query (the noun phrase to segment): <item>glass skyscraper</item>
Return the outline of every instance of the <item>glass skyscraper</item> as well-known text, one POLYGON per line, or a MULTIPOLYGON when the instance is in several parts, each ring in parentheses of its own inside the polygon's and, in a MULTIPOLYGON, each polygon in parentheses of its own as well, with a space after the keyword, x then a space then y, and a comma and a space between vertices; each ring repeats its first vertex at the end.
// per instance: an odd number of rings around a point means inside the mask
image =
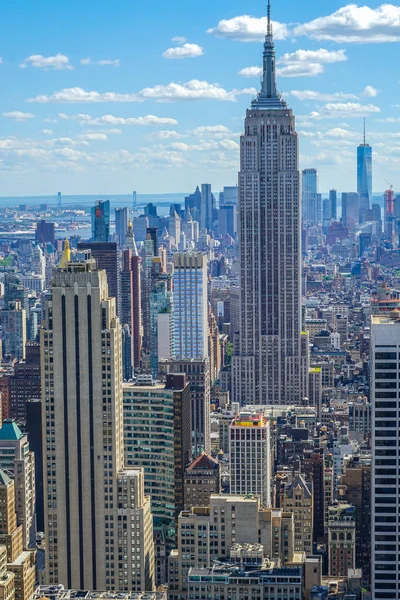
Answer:
POLYGON ((364 137, 363 144, 360 144, 357 149, 357 190, 360 200, 360 222, 364 222, 365 220, 366 211, 370 209, 372 197, 372 147, 368 144, 366 144, 365 135, 365 127, 364 129, 364 137))
POLYGON ((110 201, 108 200, 106 201, 100 201, 96 203, 96 205, 91 208, 91 217, 92 239, 93 242, 110 242, 110 201))

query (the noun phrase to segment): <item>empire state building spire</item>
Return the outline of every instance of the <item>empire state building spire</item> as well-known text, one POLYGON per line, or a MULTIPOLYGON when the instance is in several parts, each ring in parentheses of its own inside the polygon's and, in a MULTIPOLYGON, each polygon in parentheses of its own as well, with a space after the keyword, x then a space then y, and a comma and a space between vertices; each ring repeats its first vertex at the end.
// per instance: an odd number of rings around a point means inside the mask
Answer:
POLYGON ((263 59, 263 73, 261 83, 261 90, 257 97, 252 103, 252 108, 256 109, 275 108, 279 109, 286 108, 286 104, 277 90, 276 77, 276 62, 271 17, 271 7, 270 0, 268 0, 267 15, 268 18, 267 31, 264 44, 263 59))

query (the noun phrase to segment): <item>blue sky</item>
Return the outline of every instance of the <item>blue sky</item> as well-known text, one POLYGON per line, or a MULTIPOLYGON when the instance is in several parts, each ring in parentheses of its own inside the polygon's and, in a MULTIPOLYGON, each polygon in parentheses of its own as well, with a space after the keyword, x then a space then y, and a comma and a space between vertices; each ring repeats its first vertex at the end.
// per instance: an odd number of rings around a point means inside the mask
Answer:
MULTIPOLYGON (((90 0, 2 0, 0 7, 0 196, 52 194, 59 190, 66 194, 85 194, 152 193, 189 191, 202 182, 211 182, 215 191, 237 182, 238 143, 245 112, 259 83, 266 0, 218 0, 155 0, 151 2, 90 0)), ((356 175, 356 145, 362 141, 363 116, 367 117, 368 140, 374 147, 374 192, 383 191, 388 180, 400 191, 400 6, 371 1, 366 4, 347 4, 338 0, 271 0, 278 65, 278 85, 295 112, 300 139, 301 168, 316 167, 320 175, 320 190, 324 192, 335 186, 340 191, 354 191, 356 175)))

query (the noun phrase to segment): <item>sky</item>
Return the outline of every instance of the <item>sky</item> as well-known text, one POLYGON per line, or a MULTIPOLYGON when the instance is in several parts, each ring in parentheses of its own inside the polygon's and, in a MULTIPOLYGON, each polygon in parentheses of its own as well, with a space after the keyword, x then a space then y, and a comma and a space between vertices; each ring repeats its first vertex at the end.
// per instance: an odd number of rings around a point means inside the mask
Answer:
MULTIPOLYGON (((210 182, 217 193, 225 185, 236 185, 239 160, 239 140, 247 107, 259 88, 262 47, 266 25, 266 0, 154 0, 147 2, 136 0, 1 0, 0 15, 0 196, 71 194, 167 193, 192 191, 199 183, 210 182)), ((400 6, 368 0, 367 4, 348 4, 339 0, 271 0, 277 58, 278 86, 294 112, 300 139, 300 168, 318 168, 320 192, 356 190, 356 147, 363 139, 363 117, 366 117, 367 140, 373 147, 373 190, 380 193, 391 184, 400 192, 400 6)))

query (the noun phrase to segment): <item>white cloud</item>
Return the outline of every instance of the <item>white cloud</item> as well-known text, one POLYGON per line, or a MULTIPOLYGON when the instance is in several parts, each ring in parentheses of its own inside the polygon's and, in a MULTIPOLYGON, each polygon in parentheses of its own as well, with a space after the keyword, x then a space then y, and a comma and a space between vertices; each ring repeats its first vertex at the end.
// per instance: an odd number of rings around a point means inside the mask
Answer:
POLYGON ((295 98, 301 101, 321 101, 326 102, 338 100, 356 100, 358 99, 357 95, 338 92, 339 93, 323 93, 311 90, 291 90, 287 95, 295 98))
POLYGON ((165 85, 157 85, 153 87, 143 89, 137 93, 133 93, 124 94, 112 92, 106 92, 102 93, 95 91, 86 91, 79 87, 71 88, 65 88, 55 92, 51 95, 41 95, 28 99, 27 102, 46 103, 89 103, 112 102, 141 102, 152 99, 160 102, 175 101, 202 100, 209 99, 236 102, 237 96, 244 95, 253 95, 257 92, 254 88, 236 89, 228 91, 218 84, 205 81, 196 80, 192 80, 184 83, 172 83, 165 85))
POLYGON ((43 129, 41 130, 42 134, 47 135, 51 135, 53 134, 53 130, 49 129, 43 129))
POLYGON ((254 66, 251 67, 247 67, 242 69, 238 72, 238 76, 239 75, 247 77, 258 77, 262 76, 264 70, 260 67, 254 66))
POLYGON ((194 129, 191 133, 194 136, 199 137, 204 136, 221 137, 232 136, 232 135, 236 136, 239 134, 234 134, 229 128, 223 125, 214 125, 212 126, 200 126, 194 129))
POLYGON ((31 113, 19 111, 11 111, 13 112, 8 112, 2 113, 2 117, 10 118, 14 120, 19 122, 23 122, 33 118, 36 116, 31 113))
POLYGON ((315 119, 317 120, 325 118, 347 118, 364 117, 368 115, 380 112, 380 108, 371 104, 367 104, 367 105, 355 102, 339 103, 327 103, 317 111, 313 111, 308 115, 308 119, 315 119))
POLYGON ((149 138, 152 139, 166 140, 171 139, 177 139, 182 137, 183 136, 174 130, 161 130, 163 131, 152 132, 154 133, 149 134, 149 138))
MULTIPOLYGON (((228 19, 220 20, 216 27, 208 29, 207 32, 216 36, 243 42, 256 42, 264 40, 267 30, 267 17, 258 18, 247 15, 243 15, 228 19)), ((287 26, 278 22, 272 22, 275 40, 282 40, 287 38, 288 34, 287 26)))
POLYGON ((81 139, 85 141, 108 141, 108 136, 104 133, 100 133, 97 132, 93 133, 86 133, 79 136, 79 139, 81 139))
POLYGON ((379 90, 378 90, 372 86, 368 85, 369 86, 366 86, 361 94, 362 96, 367 97, 375 97, 379 94, 379 90))
POLYGON ((319 63, 297 62, 295 63, 286 65, 282 67, 277 69, 277 74, 281 77, 312 77, 320 75, 324 72, 324 66, 319 63))
POLYGON ((49 69, 58 70, 66 69, 70 70, 74 67, 70 64, 68 57, 62 54, 58 54, 54 56, 45 57, 39 54, 37 55, 32 55, 24 60, 19 66, 22 68, 27 68, 25 67, 31 66, 35 68, 40 68, 46 70, 51 70, 49 69))
POLYGON ((375 43, 400 41, 400 7, 392 4, 383 4, 375 9, 364 6, 359 7, 355 4, 348 4, 330 15, 318 18, 310 22, 295 27, 293 32, 295 36, 307 35, 313 39, 333 41, 339 43, 375 43))
POLYGON ((112 66, 116 67, 121 65, 119 59, 114 59, 116 60, 110 59, 104 59, 93 62, 91 58, 87 57, 80 60, 81 65, 87 65, 96 64, 102 66, 112 66))
POLYGON ((3 64, 3 59, 4 58, 0 57, 0 64, 3 64))
POLYGON ((89 115, 84 114, 80 114, 72 118, 74 118, 80 121, 81 123, 89 125, 124 125, 147 126, 170 125, 177 125, 178 123, 177 119, 159 117, 152 115, 147 115, 143 117, 128 117, 130 118, 117 117, 113 115, 104 115, 101 117, 94 118, 89 115))
MULTIPOLYGON (((300 49, 294 52, 285 54, 278 60, 278 65, 282 65, 277 70, 278 75, 282 77, 310 77, 319 75, 323 73, 326 64, 330 64, 338 62, 344 62, 348 60, 344 50, 331 51, 321 48, 317 50, 306 50, 300 49)), ((262 68, 253 66, 242 69, 238 74, 247 77, 257 77, 262 75, 262 68)))
POLYGON ((184 44, 187 40, 185 37, 177 36, 176 36, 172 38, 172 42, 184 44))
POLYGON ((95 64, 102 66, 112 66, 117 67, 115 66, 120 66, 120 62, 119 59, 111 60, 113 59, 104 59, 97 61, 97 63, 95 64))
POLYGON ((185 43, 184 45, 172 48, 167 49, 162 55, 165 59, 177 59, 190 58, 202 56, 204 52, 203 48, 196 44, 189 43, 185 43))

